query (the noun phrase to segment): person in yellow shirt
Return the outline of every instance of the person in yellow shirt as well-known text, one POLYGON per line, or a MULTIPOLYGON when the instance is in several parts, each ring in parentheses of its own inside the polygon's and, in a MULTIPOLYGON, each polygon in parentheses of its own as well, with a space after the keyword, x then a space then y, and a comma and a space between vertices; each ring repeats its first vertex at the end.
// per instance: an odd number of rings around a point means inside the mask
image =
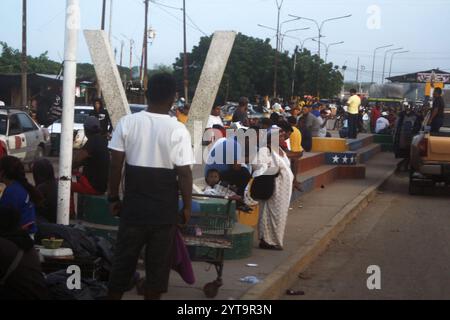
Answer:
POLYGON ((361 104, 361 100, 359 96, 356 95, 357 91, 355 89, 351 89, 350 92, 351 96, 348 100, 347 102, 348 108, 347 113, 348 111, 348 138, 351 139, 356 139, 358 131, 357 132, 358 124, 359 108, 361 104))
POLYGON ((188 116, 190 108, 190 105, 188 104, 186 104, 182 107, 177 109, 176 115, 179 122, 186 124, 188 120, 188 116))
POLYGON ((297 127, 297 119, 293 116, 292 116, 287 119, 289 123, 292 127, 293 131, 290 137, 290 151, 293 152, 298 153, 302 153, 304 150, 301 144, 302 142, 302 136, 300 131, 297 127))

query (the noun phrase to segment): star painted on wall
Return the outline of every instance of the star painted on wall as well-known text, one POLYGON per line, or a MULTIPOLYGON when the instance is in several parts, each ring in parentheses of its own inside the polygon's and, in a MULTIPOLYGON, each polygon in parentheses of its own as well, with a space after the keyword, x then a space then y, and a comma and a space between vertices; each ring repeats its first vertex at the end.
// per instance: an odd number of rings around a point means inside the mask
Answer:
POLYGON ((346 155, 342 158, 344 164, 345 163, 346 164, 348 162, 349 158, 348 159, 346 155))
POLYGON ((333 159, 333 163, 339 163, 339 159, 341 159, 336 155, 331 159, 333 159))

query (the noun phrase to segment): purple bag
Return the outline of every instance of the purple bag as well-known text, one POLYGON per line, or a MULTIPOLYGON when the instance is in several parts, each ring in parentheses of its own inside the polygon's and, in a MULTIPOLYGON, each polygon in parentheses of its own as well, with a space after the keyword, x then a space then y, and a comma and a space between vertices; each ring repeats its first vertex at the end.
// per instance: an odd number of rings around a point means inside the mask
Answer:
POLYGON ((179 229, 177 228, 175 239, 175 249, 174 260, 172 265, 172 269, 179 273, 182 278, 187 284, 191 285, 195 283, 195 276, 193 271, 191 262, 188 251, 185 244, 184 240, 179 229))

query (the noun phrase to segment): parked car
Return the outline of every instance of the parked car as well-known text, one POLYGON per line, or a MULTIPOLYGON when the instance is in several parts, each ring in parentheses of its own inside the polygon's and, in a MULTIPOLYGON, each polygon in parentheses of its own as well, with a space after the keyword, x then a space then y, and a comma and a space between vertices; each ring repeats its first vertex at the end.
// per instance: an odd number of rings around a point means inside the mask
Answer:
MULTIPOLYGON (((84 146, 87 140, 84 133, 84 125, 85 119, 89 116, 90 112, 94 110, 92 106, 74 106, 74 133, 73 148, 78 149, 84 146)), ((59 153, 61 134, 61 120, 58 120, 48 127, 52 143, 52 155, 58 155, 59 153)))
MULTIPOLYGON (((411 149, 411 169, 409 185, 409 194, 414 195, 423 193, 424 188, 433 187, 438 183, 444 183, 450 186, 450 108, 446 108, 444 115, 444 123, 439 133, 431 133, 424 130, 418 135, 413 138, 411 149)), ((424 122, 426 124, 430 115, 429 113, 424 122)))
POLYGON ((0 156, 9 155, 17 157, 27 164, 31 163, 35 160, 49 154, 51 148, 50 143, 50 136, 47 129, 39 127, 27 113, 17 109, 8 108, 2 107, 0 110, 0 156))

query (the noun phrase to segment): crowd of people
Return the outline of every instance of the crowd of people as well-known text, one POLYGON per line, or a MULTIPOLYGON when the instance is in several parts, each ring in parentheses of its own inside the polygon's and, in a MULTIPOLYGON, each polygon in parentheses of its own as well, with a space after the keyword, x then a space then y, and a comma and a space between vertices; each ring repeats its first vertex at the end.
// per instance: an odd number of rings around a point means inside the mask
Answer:
MULTIPOLYGON (((150 77, 147 95, 149 110, 123 117, 113 131, 107 112, 100 100, 94 100, 94 112, 85 120, 84 127, 88 139, 85 146, 73 154, 73 170, 84 169, 75 174, 76 181, 72 182, 72 192, 94 195, 106 195, 113 215, 120 217, 120 223, 109 284, 109 299, 121 299, 135 273, 139 255, 145 246, 146 274, 144 293, 146 299, 157 299, 167 291, 174 246, 178 225, 188 223, 191 215, 193 182, 192 167, 194 160, 190 134, 184 125, 188 120, 189 105, 183 103, 177 106, 175 116, 170 115, 176 95, 176 82, 171 75, 162 73, 150 77), (180 193, 183 206, 178 208, 180 193), (123 192, 118 189, 124 179, 123 192)), ((330 137, 327 127, 328 121, 336 114, 330 107, 311 97, 285 104, 275 99, 271 105, 267 98, 261 103, 270 116, 253 119, 248 116, 249 98, 242 97, 233 115, 231 127, 236 135, 227 135, 219 106, 213 106, 207 127, 213 133, 208 143, 208 158, 204 171, 206 186, 204 194, 223 196, 235 200, 243 211, 258 203, 260 208, 258 230, 261 250, 283 250, 284 236, 291 197, 295 190, 302 191, 302 187, 298 180, 297 163, 304 153, 312 150, 312 137, 330 137), (250 129, 256 132, 256 141, 251 142, 249 138, 239 139, 239 133, 247 133, 250 129)), ((51 161, 44 159, 37 160, 32 167, 34 186, 27 180, 24 167, 20 160, 12 156, 0 158, 0 181, 6 186, 0 200, 0 298, 12 293, 22 297, 45 298, 46 292, 42 289, 40 295, 23 287, 23 279, 9 270, 9 265, 21 270, 33 270, 29 275, 36 284, 34 288, 42 287, 43 279, 32 243, 40 221, 57 223, 57 184, 51 161)), ((397 146, 395 155, 406 158, 412 137, 420 128, 423 119, 407 102, 399 114, 390 114, 377 104, 364 119, 369 118, 369 127, 377 133, 392 133, 397 146)), ((347 136, 354 139, 361 130, 358 119, 361 112, 361 100, 353 89, 347 104, 347 136)), ((443 109, 441 92, 435 89, 435 100, 429 124, 432 130, 439 130, 443 109)), ((36 117, 44 123, 48 123, 38 111, 36 117)), ((73 201, 70 212, 75 217, 73 201)))

